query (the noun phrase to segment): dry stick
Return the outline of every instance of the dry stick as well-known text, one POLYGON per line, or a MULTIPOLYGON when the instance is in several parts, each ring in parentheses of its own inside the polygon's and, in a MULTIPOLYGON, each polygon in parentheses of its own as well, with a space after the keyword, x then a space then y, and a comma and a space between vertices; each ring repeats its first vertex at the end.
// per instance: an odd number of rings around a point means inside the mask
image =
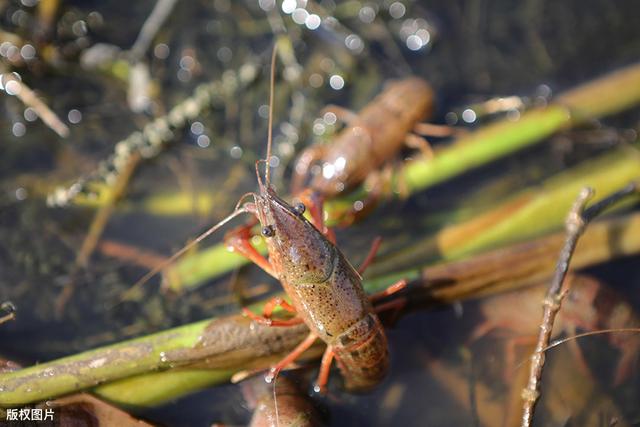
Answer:
POLYGON ((0 316, 0 325, 4 323, 15 319, 16 315, 16 309, 12 302, 7 301, 0 304, 0 310, 4 311, 7 313, 4 315, 0 316))
POLYGON ((129 52, 131 64, 137 62, 142 58, 161 27, 173 9, 177 1, 178 0, 159 0, 154 7, 151 13, 144 23, 137 38, 129 52))
POLYGON ((543 303, 543 317, 535 350, 531 358, 531 364, 528 385, 522 390, 522 397, 524 401, 521 427, 530 427, 533 418, 534 408, 540 394, 539 390, 545 359, 545 350, 549 344, 555 318, 561 306, 562 300, 568 290, 568 286, 561 292, 569 267, 571 259, 579 238, 591 220, 597 216, 604 210, 616 202, 638 191, 638 183, 632 183, 585 210, 585 205, 595 192, 587 187, 582 190, 569 213, 566 222, 566 230, 567 236, 558 260, 555 272, 543 303))
POLYGON ((90 188, 92 183, 112 182, 126 165, 130 157, 135 153, 139 154, 143 159, 150 159, 156 157, 165 147, 168 143, 174 140, 174 132, 184 127, 189 120, 194 120, 205 108, 222 105, 227 98, 254 81, 258 74, 257 64, 253 62, 248 62, 235 71, 227 71, 216 81, 201 84, 195 88, 192 95, 173 107, 167 115, 155 119, 141 130, 134 132, 124 139, 115 144, 114 153, 100 163, 96 171, 77 180, 68 187, 60 187, 47 197, 47 203, 51 206, 65 206, 69 204, 80 195, 94 194, 90 188))
POLYGON ((37 97, 35 93, 24 83, 12 73, 0 74, 0 80, 1 86, 5 88, 7 94, 14 95, 26 106, 31 108, 46 125, 58 135, 63 138, 69 136, 69 129, 47 105, 37 97))
POLYGON ((114 210, 116 203, 126 191, 129 182, 137 166, 141 160, 141 156, 135 152, 129 159, 121 174, 117 177, 116 181, 109 195, 109 200, 97 212, 90 226, 89 230, 77 255, 74 266, 71 273, 71 278, 64 287, 61 293, 56 300, 56 315, 61 316, 65 306, 75 290, 78 272, 87 266, 89 259, 93 253, 114 210))

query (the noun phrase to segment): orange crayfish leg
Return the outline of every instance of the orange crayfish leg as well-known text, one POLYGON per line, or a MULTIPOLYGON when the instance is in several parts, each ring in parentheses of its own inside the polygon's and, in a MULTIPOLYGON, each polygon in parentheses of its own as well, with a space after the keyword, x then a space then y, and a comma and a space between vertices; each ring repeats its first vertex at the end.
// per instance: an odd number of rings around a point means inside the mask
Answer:
POLYGON ((348 125, 352 125, 358 122, 359 118, 358 114, 353 111, 343 107, 333 104, 329 104, 323 108, 320 112, 323 116, 328 113, 333 113, 337 119, 344 123, 348 125))
POLYGON ((420 136, 414 134, 408 133, 405 138, 405 144, 410 148, 414 148, 420 150, 420 151, 426 159, 431 159, 434 157, 434 153, 430 143, 424 138, 420 136))
POLYGON ((458 136, 462 135, 467 132, 465 129, 455 127, 447 125, 438 125, 430 123, 418 123, 414 126, 413 131, 418 134, 431 137, 444 138, 452 136, 458 136))
POLYGON ((274 297, 265 304, 263 308, 263 315, 261 316, 254 313, 247 308, 243 308, 243 314, 253 320, 261 324, 269 326, 291 326, 303 323, 302 318, 296 317, 289 319, 281 319, 283 320, 272 319, 273 310, 277 307, 281 307, 285 311, 296 314, 296 308, 280 297, 274 297))
POLYGON ((273 269, 269 260, 259 253, 251 243, 251 225, 243 225, 231 231, 225 235, 224 241, 227 247, 234 252, 236 252, 247 258, 256 264, 271 276, 277 279, 278 278, 273 269))
POLYGON ((374 260, 379 248, 382 241, 382 238, 378 236, 373 241, 369 252, 362 263, 357 270, 359 274, 363 274, 366 269, 374 260))
POLYGON ((323 233, 328 240, 335 244, 336 242, 335 234, 332 229, 328 228, 325 224, 324 219, 324 210, 323 212, 324 199, 322 195, 312 189, 306 189, 296 196, 308 209, 311 216, 311 219, 314 226, 323 233))
POLYGON ((324 394, 326 391, 326 385, 328 382, 330 372, 330 368, 334 357, 334 353, 331 346, 327 346, 327 347, 323 355, 319 372, 318 377, 314 386, 314 391, 318 393, 324 394))
POLYGON ((310 169, 312 165, 320 162, 325 155, 327 148, 327 144, 314 144, 303 151, 296 161, 293 172, 291 190, 292 194, 300 193, 307 182, 310 178, 310 169))
POLYGON ((272 382, 276 378, 280 371, 293 362, 299 357, 308 349, 309 349, 318 337, 315 333, 311 332, 295 349, 279 362, 271 368, 269 373, 265 377, 266 382, 272 382))

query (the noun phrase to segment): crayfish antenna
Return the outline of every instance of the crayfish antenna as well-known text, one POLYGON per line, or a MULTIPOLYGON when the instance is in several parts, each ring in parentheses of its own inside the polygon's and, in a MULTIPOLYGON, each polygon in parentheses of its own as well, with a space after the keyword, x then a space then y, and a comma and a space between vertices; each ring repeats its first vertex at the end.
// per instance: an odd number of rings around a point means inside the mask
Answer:
MULTIPOLYGON (((208 237, 237 216, 243 213, 249 213, 253 211, 253 206, 251 203, 247 203, 242 206, 236 206, 236 209, 232 213, 210 228, 201 234, 194 240, 186 245, 168 259, 147 273, 126 291, 121 296, 120 303, 121 303, 131 298, 139 288, 143 286, 148 280, 167 267, 190 249, 208 237)), ((254 193, 247 193, 239 200, 238 204, 248 195, 254 193)))
POLYGON ((267 153, 265 159, 256 161, 256 173, 259 185, 261 189, 270 186, 270 163, 272 150, 273 118, 275 83, 275 65, 277 50, 277 41, 274 45, 271 57, 270 76, 270 88, 269 105, 268 128, 267 153), (265 162, 265 179, 263 183, 259 171, 259 165, 261 162, 265 162))

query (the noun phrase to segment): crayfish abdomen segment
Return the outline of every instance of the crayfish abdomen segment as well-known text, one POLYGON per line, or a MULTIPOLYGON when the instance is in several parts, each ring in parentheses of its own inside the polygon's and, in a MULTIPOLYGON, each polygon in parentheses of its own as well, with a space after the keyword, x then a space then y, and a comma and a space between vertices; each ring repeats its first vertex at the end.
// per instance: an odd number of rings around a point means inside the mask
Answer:
POLYGON ((345 380, 345 387, 351 391, 365 391, 377 385, 384 377, 389 367, 389 358, 387 340, 382 325, 375 314, 369 313, 359 322, 339 337, 338 343, 332 347, 335 354, 335 358, 345 380))

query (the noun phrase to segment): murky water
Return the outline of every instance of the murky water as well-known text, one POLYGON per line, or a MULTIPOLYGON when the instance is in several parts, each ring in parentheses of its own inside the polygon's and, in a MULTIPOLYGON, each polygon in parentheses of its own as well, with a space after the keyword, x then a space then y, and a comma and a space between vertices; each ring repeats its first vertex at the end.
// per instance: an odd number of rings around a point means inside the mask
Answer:
MULTIPOLYGON (((548 96, 638 60, 640 50, 637 3, 630 1, 531 1, 369 2, 297 1, 295 13, 285 13, 293 2, 261 2, 217 0, 206 2, 179 2, 144 56, 152 81, 145 110, 133 114, 127 103, 127 84, 117 63, 91 70, 81 58, 94 43, 106 43, 125 50, 131 47, 154 1, 64 2, 48 30, 27 2, 0 2, 0 29, 16 34, 37 51, 35 59, 21 51, 22 59, 0 46, 0 72, 16 71, 70 129, 69 138, 61 139, 28 111, 16 97, 0 92, 0 301, 11 300, 18 308, 18 319, 0 327, 0 355, 27 365, 239 309, 233 298, 224 299, 231 291, 229 275, 178 297, 162 295, 154 279, 146 286, 144 299, 115 306, 121 293, 147 270, 96 249, 86 268, 74 269, 74 260, 96 211, 90 207, 48 208, 44 199, 54 188, 95 170, 99 161, 111 154, 115 144, 189 96, 198 84, 219 79, 226 70, 236 70, 248 61, 259 62, 262 72, 248 88, 190 120, 155 159, 144 162, 135 173, 125 197, 108 222, 102 239, 165 255, 232 210, 239 196, 256 187, 252 163, 264 154, 267 133, 268 63, 274 32, 285 30, 296 58, 279 65, 275 105, 275 150, 281 165, 275 169, 276 186, 286 190, 294 154, 328 130, 319 117, 320 108, 333 102, 357 110, 378 93, 384 80, 415 74, 429 80, 438 94, 434 122, 445 123, 470 104, 498 96, 548 96), (209 193, 211 206, 198 214, 192 203, 158 200, 163 195, 209 193), (71 280, 74 293, 58 313, 55 302, 71 280), (316 17, 335 16, 334 28, 316 27, 316 17)), ((467 346, 467 335, 481 319, 479 303, 405 316, 389 333, 392 362, 390 377, 370 394, 353 396, 341 391, 337 375, 332 378, 329 396, 320 402, 330 425, 481 425, 488 420, 469 411, 470 378, 489 389, 476 410, 497 405, 508 389, 501 376, 504 364, 503 339, 491 336, 467 346)), ((615 133, 587 143, 559 137, 402 201, 390 202, 359 224, 337 233, 349 258, 360 260, 374 236, 384 235, 390 248, 406 244, 438 227, 429 215, 463 207, 467 202, 482 210, 509 194, 621 143, 615 133), (477 196, 482 188, 491 196, 477 196)), ((619 388, 610 385, 618 351, 602 337, 581 342, 591 371, 577 369, 564 376, 575 357, 564 347, 550 364, 560 381, 576 383, 543 403, 539 425, 608 425, 612 416, 624 416, 625 425, 639 422, 637 368, 619 388)), ((224 385, 140 414, 167 425, 243 424, 250 418, 238 386, 224 385)), ((637 309, 640 301, 630 298, 639 282, 636 256, 589 271, 630 300, 631 307, 637 309)), ((639 126, 638 109, 604 120, 602 125, 622 130, 639 126)), ((238 280, 244 283, 268 283, 267 290, 278 287, 255 268, 243 269, 238 280)), ((458 125, 474 128, 479 123, 467 123, 458 115, 458 125)))

